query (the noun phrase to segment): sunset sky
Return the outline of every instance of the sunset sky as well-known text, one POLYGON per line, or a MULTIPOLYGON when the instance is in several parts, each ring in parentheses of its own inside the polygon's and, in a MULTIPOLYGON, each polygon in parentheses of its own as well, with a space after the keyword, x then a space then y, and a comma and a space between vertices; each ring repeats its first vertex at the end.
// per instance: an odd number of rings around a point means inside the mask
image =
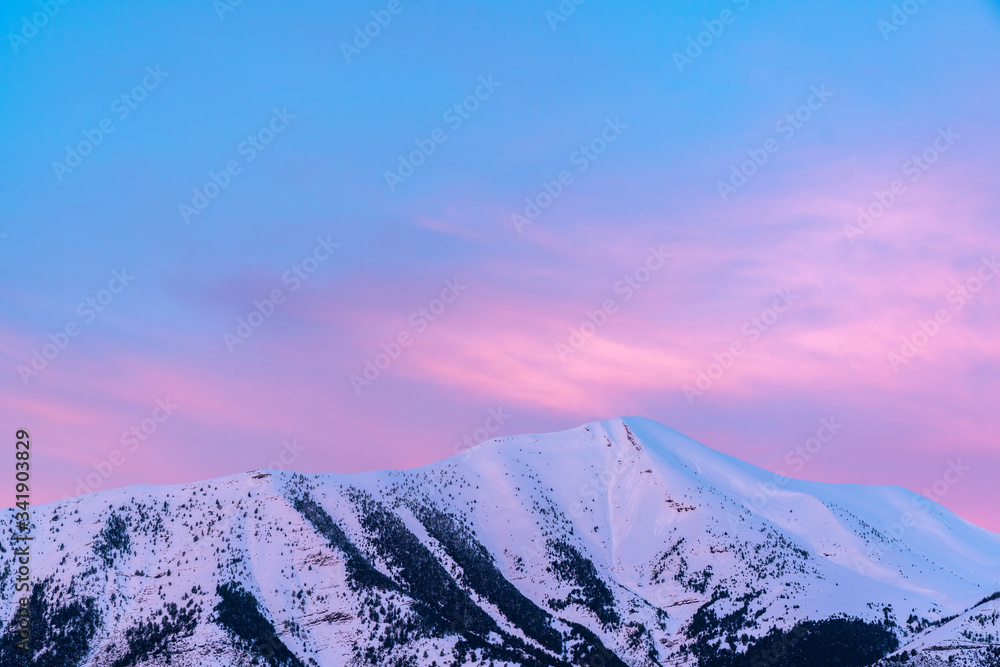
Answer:
POLYGON ((900 485, 930 496, 969 520, 998 531, 996 471, 1000 470, 1000 186, 1000 3, 981 1, 765 3, 754 0, 658 3, 538 2, 192 2, 153 6, 119 2, 50 4, 13 0, 0 7, 0 119, 0 402, 8 443, 18 427, 32 432, 34 502, 139 483, 178 483, 283 463, 290 470, 347 472, 416 466, 455 454, 462 439, 556 430, 620 415, 644 415, 749 462, 807 480, 900 485))

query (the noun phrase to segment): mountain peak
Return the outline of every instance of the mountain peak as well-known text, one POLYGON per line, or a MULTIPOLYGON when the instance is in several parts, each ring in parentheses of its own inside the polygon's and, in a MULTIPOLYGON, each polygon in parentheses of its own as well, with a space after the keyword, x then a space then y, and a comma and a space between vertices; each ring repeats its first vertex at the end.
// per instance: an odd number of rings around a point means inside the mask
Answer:
MULTIPOLYGON (((36 508, 33 571, 46 574, 31 585, 32 610, 42 620, 37 652, 56 652, 76 646, 75 665, 153 665, 170 655, 172 664, 367 665, 406 664, 611 665, 715 664, 731 651, 749 661, 777 638, 804 631, 829 643, 846 634, 876 658, 901 645, 931 653, 946 644, 955 664, 979 664, 982 649, 963 637, 1000 637, 990 595, 1000 589, 1000 538, 903 489, 783 480, 648 419, 628 417, 595 422, 561 432, 507 437, 417 469, 314 475, 264 469, 183 485, 131 487, 92 494, 36 508)), ((13 619, 15 578, 8 568, 0 577, 0 614, 13 619)), ((0 664, 12 664, 12 637, 10 626, 0 640, 0 664)), ((5 535, 11 535, 12 511, 0 518, 5 535)))

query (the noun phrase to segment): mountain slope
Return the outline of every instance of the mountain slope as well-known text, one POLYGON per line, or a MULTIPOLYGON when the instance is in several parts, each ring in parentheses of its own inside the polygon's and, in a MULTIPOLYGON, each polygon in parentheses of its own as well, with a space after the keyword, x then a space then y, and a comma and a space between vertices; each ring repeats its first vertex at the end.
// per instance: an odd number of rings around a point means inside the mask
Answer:
MULTIPOLYGON (((990 645, 997 643, 995 600, 970 608, 1000 589, 1000 538, 901 488, 812 483, 782 478, 718 452, 647 419, 629 418, 596 423, 559 433, 502 438, 421 469, 345 475, 260 471, 186 485, 138 486, 92 494, 36 508, 32 603, 33 665, 154 665, 276 665, 660 665, 871 664, 892 651, 910 661, 936 659, 945 644, 958 664, 983 664, 990 645), (816 654, 840 656, 837 662, 815 662, 816 654)), ((9 621, 0 643, 0 665, 15 664, 13 573, 9 567, 12 512, 2 516, 5 543, 0 581, 0 617, 9 621)))

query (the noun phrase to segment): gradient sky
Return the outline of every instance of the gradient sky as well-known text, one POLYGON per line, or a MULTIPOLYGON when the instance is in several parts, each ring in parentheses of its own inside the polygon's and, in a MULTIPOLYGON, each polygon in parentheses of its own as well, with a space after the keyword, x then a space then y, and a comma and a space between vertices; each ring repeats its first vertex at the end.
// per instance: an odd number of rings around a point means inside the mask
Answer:
POLYGON ((18 427, 34 434, 34 502, 138 483, 175 483, 268 466, 283 453, 292 470, 345 472, 420 465, 453 454, 463 437, 555 430, 618 415, 644 415, 752 463, 810 480, 895 484, 928 494, 969 520, 998 531, 996 473, 1000 468, 1000 283, 984 260, 999 255, 1000 4, 978 0, 916 3, 893 21, 894 2, 674 2, 625 7, 589 0, 557 20, 558 2, 484 2, 211 3, 51 2, 49 18, 35 1, 11 0, 0 9, 0 118, 0 402, 9 441, 18 427), (285 299, 244 343, 224 339, 276 288, 285 299), (202 211, 186 220, 180 208, 231 162, 239 171, 202 211), (369 384, 356 391, 350 379, 402 334, 410 344, 369 384), (282 277, 314 252, 319 237, 339 245, 297 289, 282 277), (385 174, 440 129, 434 151, 390 190, 385 174), (516 226, 512 218, 565 172, 563 190, 531 224, 516 226), (70 172, 54 165, 105 121, 112 129, 70 172), (752 155, 768 158, 740 187, 722 197, 718 186, 752 155), (88 306, 123 268, 135 278, 98 313, 88 306), (842 427, 807 460, 797 453, 830 417, 842 427), (69 342, 36 376, 23 371, 52 338, 69 342), (905 364, 889 363, 922 324, 934 332, 905 364), (392 19, 362 48, 344 53, 374 13, 392 19), (859 211, 891 196, 895 199, 861 233, 848 237, 859 211), (244 142, 270 124, 280 129, 259 152, 244 142), (593 161, 577 151, 603 135, 613 139, 593 161), (592 333, 583 323, 610 299, 611 315, 592 333), (717 376, 701 395, 686 397, 701 371, 717 376), (465 288, 440 312, 446 280, 465 288), (466 119, 445 112, 477 92, 466 119), (162 424, 150 421, 166 399, 177 406, 162 424), (671 257, 646 274, 651 247, 671 257), (151 434, 122 442, 144 419, 151 434), (743 353, 728 364, 725 353, 736 342, 743 353), (624 278, 649 279, 633 290, 624 278), (934 164, 912 162, 927 151, 934 164))

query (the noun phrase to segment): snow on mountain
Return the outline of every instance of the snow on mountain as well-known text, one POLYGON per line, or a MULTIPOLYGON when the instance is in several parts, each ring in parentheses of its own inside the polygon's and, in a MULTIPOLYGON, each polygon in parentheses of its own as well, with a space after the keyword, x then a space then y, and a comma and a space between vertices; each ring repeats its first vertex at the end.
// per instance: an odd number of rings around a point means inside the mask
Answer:
MULTIPOLYGON (((256 471, 192 484, 132 487, 95 493, 35 508, 31 603, 32 666, 208 665, 631 665, 869 665, 890 654, 881 664, 999 664, 1000 536, 968 523, 932 501, 897 487, 822 484, 784 478, 710 449, 653 421, 626 417, 557 433, 499 438, 462 454, 418 469, 346 475, 256 471)), ((0 547, 0 616, 7 624, 0 641, 0 665, 20 665, 14 615, 17 604, 11 510, 0 517, 5 538, 0 547)))
POLYGON ((879 664, 890 665, 909 660, 908 664, 921 667, 933 667, 949 665, 992 666, 1000 664, 1000 591, 980 601, 964 612, 946 619, 944 623, 923 633, 901 650, 895 653, 879 664))

